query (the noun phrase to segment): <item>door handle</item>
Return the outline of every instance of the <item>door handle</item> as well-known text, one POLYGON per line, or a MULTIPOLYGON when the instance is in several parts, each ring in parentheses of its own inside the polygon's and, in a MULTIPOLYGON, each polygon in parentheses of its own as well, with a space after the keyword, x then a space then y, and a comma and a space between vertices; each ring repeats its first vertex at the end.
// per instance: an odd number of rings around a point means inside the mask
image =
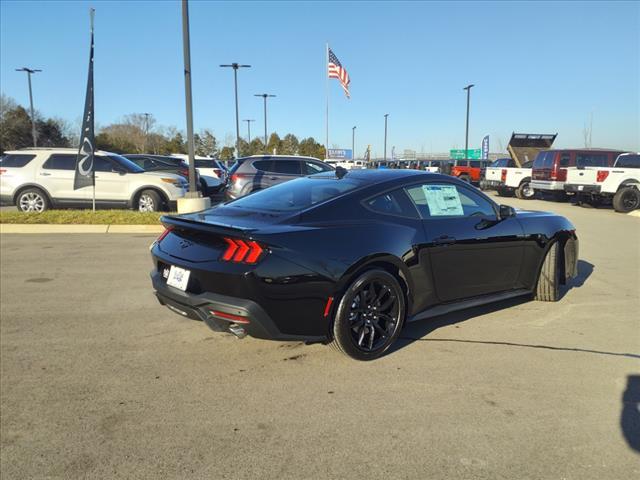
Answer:
POLYGON ((442 246, 447 245, 455 244, 457 240, 453 237, 449 236, 442 236, 435 239, 434 238, 433 244, 442 246))
POLYGON ((41 171, 40 176, 51 176, 51 174, 46 172, 42 172, 41 171))

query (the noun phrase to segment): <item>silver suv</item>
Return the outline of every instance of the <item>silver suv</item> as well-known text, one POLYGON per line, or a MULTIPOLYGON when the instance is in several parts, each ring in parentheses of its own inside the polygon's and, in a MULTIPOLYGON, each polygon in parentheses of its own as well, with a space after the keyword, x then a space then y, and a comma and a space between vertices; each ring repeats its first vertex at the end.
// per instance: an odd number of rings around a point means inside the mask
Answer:
POLYGON ((311 157, 276 155, 262 155, 241 158, 237 159, 235 164, 229 169, 227 188, 225 194, 228 200, 239 198, 253 192, 300 177, 333 170, 332 166, 318 159, 311 157))

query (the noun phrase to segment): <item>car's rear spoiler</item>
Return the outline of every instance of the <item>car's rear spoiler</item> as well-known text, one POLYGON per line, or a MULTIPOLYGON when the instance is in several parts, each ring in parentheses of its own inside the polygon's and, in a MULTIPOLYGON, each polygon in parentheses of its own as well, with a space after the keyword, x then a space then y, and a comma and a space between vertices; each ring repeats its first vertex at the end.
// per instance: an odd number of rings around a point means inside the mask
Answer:
POLYGON ((176 216, 166 215, 161 217, 160 222, 166 227, 170 227, 179 230, 187 230, 218 234, 221 235, 241 236, 250 237, 252 232, 255 232, 257 229, 224 224, 220 223, 209 223, 176 216))
POLYGON ((508 150, 517 167, 521 167, 525 162, 533 161, 540 151, 550 149, 558 134, 537 134, 513 133, 508 146, 508 150))

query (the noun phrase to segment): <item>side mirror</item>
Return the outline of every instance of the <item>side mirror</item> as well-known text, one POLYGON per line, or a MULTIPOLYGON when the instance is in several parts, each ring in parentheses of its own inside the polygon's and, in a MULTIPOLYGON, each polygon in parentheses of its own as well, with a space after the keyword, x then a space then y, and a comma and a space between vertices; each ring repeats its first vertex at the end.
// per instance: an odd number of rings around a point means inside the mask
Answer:
POLYGON ((506 205, 500 205, 499 208, 499 216, 501 220, 508 218, 515 217, 516 215, 516 211, 513 207, 506 205))

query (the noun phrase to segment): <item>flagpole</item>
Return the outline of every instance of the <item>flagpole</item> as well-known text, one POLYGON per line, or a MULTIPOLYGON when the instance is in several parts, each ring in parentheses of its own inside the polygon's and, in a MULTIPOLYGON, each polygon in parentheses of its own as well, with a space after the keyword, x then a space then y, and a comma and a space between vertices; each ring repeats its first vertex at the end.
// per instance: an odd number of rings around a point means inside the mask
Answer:
MULTIPOLYGON (((95 9, 91 7, 90 12, 90 21, 91 35, 92 49, 94 45, 94 21, 95 9)), ((96 199, 95 173, 95 164, 92 170, 93 181, 92 204, 92 209, 94 213, 96 209, 95 201, 96 199)), ((92 101, 91 102, 95 111, 93 87, 91 93, 92 97, 92 101)), ((93 148, 95 154, 95 144, 93 148)), ((93 56, 91 60, 93 63, 93 56)), ((95 155, 93 160, 95 161, 95 155)))
POLYGON ((328 74, 329 54, 329 46, 327 41, 326 45, 326 49, 325 66, 324 68, 326 80, 326 132, 325 155, 325 160, 328 156, 329 142, 329 78, 328 74))

